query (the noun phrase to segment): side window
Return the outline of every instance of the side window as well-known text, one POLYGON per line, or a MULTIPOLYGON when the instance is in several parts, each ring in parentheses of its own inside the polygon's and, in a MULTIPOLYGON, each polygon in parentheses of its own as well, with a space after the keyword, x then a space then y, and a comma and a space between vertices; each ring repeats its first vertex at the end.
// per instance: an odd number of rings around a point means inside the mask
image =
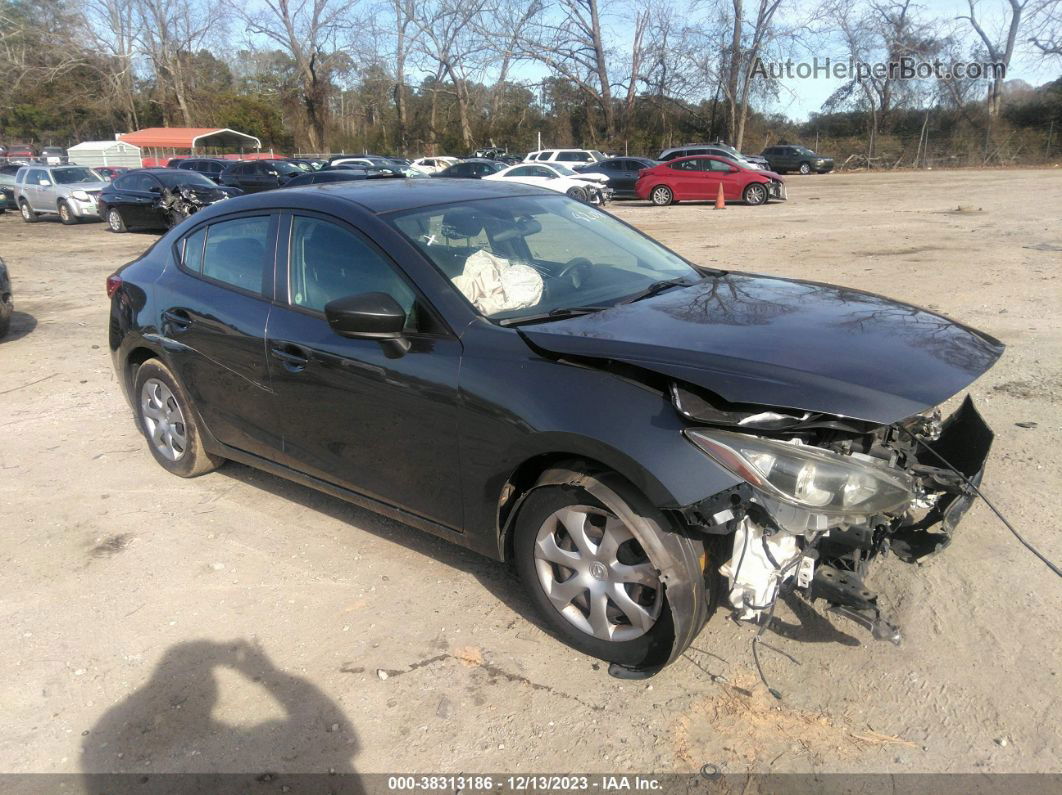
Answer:
POLYGON ((119 190, 131 190, 135 179, 134 175, 126 175, 113 180, 112 185, 119 190))
POLYGON ((573 162, 581 160, 578 152, 572 151, 560 151, 555 160, 563 162, 573 162))
POLYGON ((552 170, 543 166, 540 166, 531 168, 531 176, 545 178, 551 178, 556 176, 555 172, 552 170))
POLYGON ((331 222, 307 217, 294 216, 292 220, 289 257, 291 303, 315 311, 323 311, 326 304, 335 299, 362 293, 381 292, 392 296, 407 312, 407 328, 415 328, 414 315, 415 294, 388 262, 355 234, 331 222))
POLYGON ((720 160, 709 160, 709 170, 715 172, 729 172, 732 166, 728 163, 720 160))
POLYGON ((523 167, 519 167, 514 169, 505 176, 512 177, 523 177, 538 176, 540 175, 535 173, 541 169, 530 166, 525 166, 523 167))
POLYGON ((218 222, 207 227, 207 237, 202 259, 202 274, 207 277, 258 294, 262 294, 264 279, 268 272, 271 220, 267 215, 218 222))
POLYGON ((690 160, 679 160, 670 162, 669 168, 676 170, 687 171, 691 171, 696 170, 696 161, 690 160))
POLYGON ((204 226, 184 239, 181 255, 181 262, 184 267, 199 274, 202 270, 204 250, 204 245, 207 234, 207 227, 204 226))

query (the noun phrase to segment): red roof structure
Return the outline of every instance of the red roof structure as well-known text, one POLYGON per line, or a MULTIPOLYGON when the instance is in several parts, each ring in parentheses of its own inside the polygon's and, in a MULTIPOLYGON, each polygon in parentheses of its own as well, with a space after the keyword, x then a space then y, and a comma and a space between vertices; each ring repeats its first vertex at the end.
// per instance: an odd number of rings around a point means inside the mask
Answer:
POLYGON ((155 127, 124 134, 118 136, 119 140, 144 148, 179 150, 189 150, 194 153, 197 148, 252 148, 257 150, 261 148, 261 142, 257 137, 226 128, 191 128, 155 127))

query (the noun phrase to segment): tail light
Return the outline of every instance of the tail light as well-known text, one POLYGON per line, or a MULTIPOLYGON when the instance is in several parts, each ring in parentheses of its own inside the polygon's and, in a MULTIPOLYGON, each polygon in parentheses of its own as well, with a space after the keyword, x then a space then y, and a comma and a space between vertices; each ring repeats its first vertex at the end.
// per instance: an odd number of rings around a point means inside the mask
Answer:
POLYGON ((106 293, 108 298, 112 297, 122 285, 123 281, 120 276, 115 274, 107 277, 106 284, 106 293))

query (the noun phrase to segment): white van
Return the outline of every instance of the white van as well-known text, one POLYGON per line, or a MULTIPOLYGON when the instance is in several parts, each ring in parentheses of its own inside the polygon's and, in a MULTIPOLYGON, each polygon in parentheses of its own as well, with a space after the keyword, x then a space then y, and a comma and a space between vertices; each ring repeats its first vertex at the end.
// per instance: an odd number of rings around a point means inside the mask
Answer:
POLYGON ((602 161, 608 159, 604 154, 596 150, 574 149, 547 149, 528 153, 523 162, 557 162, 569 164, 590 163, 602 161))

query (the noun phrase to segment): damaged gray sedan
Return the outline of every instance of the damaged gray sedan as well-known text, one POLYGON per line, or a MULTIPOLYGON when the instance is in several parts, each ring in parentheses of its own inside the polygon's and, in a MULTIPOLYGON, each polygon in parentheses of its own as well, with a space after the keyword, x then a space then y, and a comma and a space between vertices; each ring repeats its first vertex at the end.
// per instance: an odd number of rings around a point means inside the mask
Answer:
POLYGON ((1004 349, 996 339, 934 313, 854 289, 697 267, 604 211, 542 189, 489 181, 433 179, 347 182, 255 194, 208 206, 109 279, 111 356, 155 460, 177 476, 193 477, 233 459, 337 495, 514 566, 554 634, 577 649, 613 663, 616 675, 647 676, 674 660, 691 644, 718 603, 761 623, 783 593, 792 589, 842 612, 882 639, 900 637, 864 580, 868 567, 887 554, 912 563, 947 547, 979 484, 993 435, 968 398, 945 420, 938 409, 994 364, 1004 349))

